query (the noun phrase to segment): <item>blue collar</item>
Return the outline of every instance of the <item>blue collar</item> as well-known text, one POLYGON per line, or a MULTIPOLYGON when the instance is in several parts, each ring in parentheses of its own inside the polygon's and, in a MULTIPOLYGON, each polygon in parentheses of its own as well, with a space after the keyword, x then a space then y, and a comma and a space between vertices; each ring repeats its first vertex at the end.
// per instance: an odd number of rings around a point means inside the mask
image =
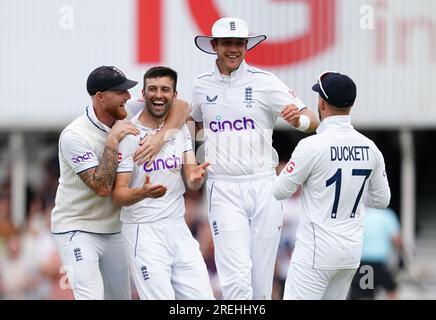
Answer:
POLYGON ((95 113, 94 108, 94 107, 90 105, 86 107, 86 114, 87 118, 91 121, 91 123, 99 129, 107 133, 111 132, 111 128, 106 125, 99 120, 98 119, 95 113))

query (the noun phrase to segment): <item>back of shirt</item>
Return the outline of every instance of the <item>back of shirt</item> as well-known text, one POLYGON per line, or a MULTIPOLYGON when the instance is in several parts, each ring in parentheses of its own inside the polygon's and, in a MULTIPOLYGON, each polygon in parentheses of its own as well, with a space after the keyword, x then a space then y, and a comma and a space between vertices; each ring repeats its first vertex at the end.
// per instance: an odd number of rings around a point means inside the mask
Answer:
POLYGON ((298 185, 303 185, 302 200, 302 213, 297 234, 297 242, 292 261, 321 269, 355 268, 359 266, 362 248, 363 228, 364 200, 376 207, 385 207, 389 204, 390 192, 385 171, 383 156, 376 146, 371 140, 354 130, 350 122, 349 116, 336 116, 325 119, 317 130, 318 134, 307 138, 300 141, 293 153, 290 161, 277 180, 274 193, 277 198, 285 198, 294 192, 298 185))

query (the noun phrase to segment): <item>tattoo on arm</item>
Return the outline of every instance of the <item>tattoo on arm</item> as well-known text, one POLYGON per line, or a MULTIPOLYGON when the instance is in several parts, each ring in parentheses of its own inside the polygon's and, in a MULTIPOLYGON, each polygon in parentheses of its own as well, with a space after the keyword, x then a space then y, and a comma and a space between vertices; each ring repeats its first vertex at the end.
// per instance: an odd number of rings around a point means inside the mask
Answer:
POLYGON ((97 167, 83 172, 79 174, 80 177, 84 183, 92 189, 98 194, 105 194, 107 195, 111 193, 116 175, 116 172, 118 164, 118 149, 112 148, 105 146, 103 154, 97 167))

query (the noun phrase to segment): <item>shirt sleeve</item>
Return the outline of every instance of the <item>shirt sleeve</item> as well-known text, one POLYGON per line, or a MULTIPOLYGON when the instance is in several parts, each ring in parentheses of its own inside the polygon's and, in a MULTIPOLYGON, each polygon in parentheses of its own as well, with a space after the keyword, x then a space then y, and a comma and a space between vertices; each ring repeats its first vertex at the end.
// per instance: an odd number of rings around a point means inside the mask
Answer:
POLYGON ((98 166, 99 162, 95 151, 80 135, 73 131, 67 131, 61 134, 59 146, 61 153, 65 159, 73 169, 73 171, 77 174, 86 170, 90 168, 98 166))
POLYGON ((369 180, 368 191, 365 200, 365 204, 370 207, 377 208, 385 208, 389 205, 391 194, 387 176, 385 168, 384 158, 380 151, 376 148, 377 165, 374 171, 372 176, 369 180))
POLYGON ((183 152, 185 152, 189 151, 193 149, 192 144, 192 139, 190 133, 186 124, 183 126, 183 130, 182 132, 184 137, 185 145, 184 143, 184 148, 183 152))
POLYGON ((267 105, 271 110, 273 112, 277 115, 279 115, 285 105, 291 104, 295 104, 299 111, 307 107, 300 98, 298 98, 295 92, 287 87, 283 82, 276 77, 277 76, 272 75, 273 79, 271 82, 272 87, 268 94, 269 101, 267 105))
POLYGON ((308 178, 313 166, 313 161, 311 156, 312 152, 307 148, 307 144, 301 142, 305 140, 301 140, 296 147, 290 159, 274 183, 273 190, 274 197, 279 200, 288 198, 295 193, 299 185, 302 185, 308 178))
POLYGON ((192 96, 192 101, 191 105, 192 109, 190 114, 192 118, 193 118, 195 122, 203 122, 203 116, 202 112, 200 99, 196 89, 197 87, 198 86, 194 85, 192 96))
POLYGON ((126 109, 127 115, 126 119, 130 119, 134 116, 144 108, 145 101, 142 99, 136 98, 132 98, 128 100, 126 104, 126 109))
POLYGON ((133 155, 137 148, 138 148, 139 144, 136 137, 132 135, 128 135, 119 143, 118 154, 118 164, 117 173, 124 172, 132 172, 134 164, 133 159, 133 155))

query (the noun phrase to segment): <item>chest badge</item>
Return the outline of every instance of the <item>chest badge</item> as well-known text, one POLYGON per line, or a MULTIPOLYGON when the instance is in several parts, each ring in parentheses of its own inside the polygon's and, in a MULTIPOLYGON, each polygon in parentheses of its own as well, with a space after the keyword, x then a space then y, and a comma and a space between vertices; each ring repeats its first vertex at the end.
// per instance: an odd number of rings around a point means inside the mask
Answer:
POLYGON ((247 87, 246 86, 244 95, 245 99, 243 103, 245 104, 246 108, 252 108, 253 106, 253 88, 251 87, 247 87))

